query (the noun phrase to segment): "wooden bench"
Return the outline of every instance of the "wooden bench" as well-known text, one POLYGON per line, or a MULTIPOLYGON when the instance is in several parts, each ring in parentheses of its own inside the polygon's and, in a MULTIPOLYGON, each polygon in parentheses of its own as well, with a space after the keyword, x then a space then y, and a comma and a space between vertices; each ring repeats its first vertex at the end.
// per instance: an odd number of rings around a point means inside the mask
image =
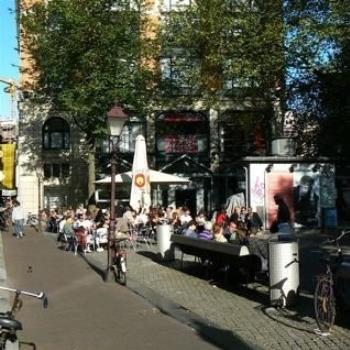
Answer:
POLYGON ((181 266, 183 266, 183 258, 185 254, 194 256, 200 259, 201 262, 207 261, 218 269, 225 268, 225 279, 227 278, 226 271, 230 270, 232 271, 245 270, 246 276, 253 277, 261 268, 261 261, 259 257, 250 253, 248 247, 244 245, 240 245, 239 243, 224 243, 187 237, 177 234, 173 234, 171 237, 173 248, 177 247, 181 252, 181 266))

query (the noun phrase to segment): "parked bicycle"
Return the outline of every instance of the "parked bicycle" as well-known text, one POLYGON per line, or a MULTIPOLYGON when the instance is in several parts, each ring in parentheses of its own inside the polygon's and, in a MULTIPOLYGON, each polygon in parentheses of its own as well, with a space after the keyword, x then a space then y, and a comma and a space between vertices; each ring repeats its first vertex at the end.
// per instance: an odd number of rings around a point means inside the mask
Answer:
MULTIPOLYGON (((48 304, 48 300, 46 294, 42 292, 38 293, 34 293, 17 289, 7 288, 9 287, 0 286, 0 289, 3 290, 15 293, 15 296, 10 310, 5 312, 0 312, 0 350, 5 350, 8 341, 13 343, 17 341, 17 331, 22 330, 22 326, 21 322, 15 319, 16 313, 22 308, 23 302, 20 297, 21 294, 27 296, 37 298, 43 300, 43 307, 47 308, 48 304)), ((31 343, 25 343, 26 345, 30 345, 33 349, 37 349, 36 348, 35 344, 31 343)), ((19 344, 24 343, 23 341, 19 344)))
POLYGON ((121 239, 116 239, 114 245, 114 250, 113 263, 112 267, 118 282, 123 285, 126 285, 127 281, 127 252, 125 248, 125 242, 129 239, 127 238, 123 238, 121 239))
POLYGON ((346 260, 344 257, 340 241, 348 234, 350 233, 350 229, 346 231, 342 231, 339 236, 332 240, 327 240, 322 244, 336 244, 337 250, 337 255, 334 260, 330 257, 320 260, 326 263, 326 273, 317 276, 317 282, 314 294, 314 308, 316 321, 321 333, 329 333, 334 324, 336 315, 336 306, 342 306, 342 310, 350 307, 350 290, 349 286, 350 276, 350 260, 346 260))

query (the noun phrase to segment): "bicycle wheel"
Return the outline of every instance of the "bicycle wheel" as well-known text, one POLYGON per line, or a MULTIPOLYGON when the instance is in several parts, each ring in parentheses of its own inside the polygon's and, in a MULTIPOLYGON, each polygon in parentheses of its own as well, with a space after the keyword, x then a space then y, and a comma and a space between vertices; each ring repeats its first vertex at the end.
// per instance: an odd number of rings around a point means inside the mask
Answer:
POLYGON ((125 257, 120 257, 118 263, 117 268, 118 266, 118 280, 120 284, 125 285, 126 285, 127 276, 126 278, 127 271, 126 262, 126 261, 125 257))
POLYGON ((122 270, 120 267, 118 270, 118 279, 119 283, 125 286, 127 282, 126 271, 122 271, 122 270))
POLYGON ((333 288, 332 283, 330 276, 324 275, 319 277, 316 286, 314 294, 314 308, 316 321, 320 331, 323 332, 329 332, 334 324, 335 318, 335 300, 333 288))

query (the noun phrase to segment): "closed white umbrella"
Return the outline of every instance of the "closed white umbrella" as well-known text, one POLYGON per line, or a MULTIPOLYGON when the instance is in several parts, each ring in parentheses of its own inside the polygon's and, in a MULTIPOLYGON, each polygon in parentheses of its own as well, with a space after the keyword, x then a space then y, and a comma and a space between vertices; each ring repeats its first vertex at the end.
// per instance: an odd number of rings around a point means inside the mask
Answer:
POLYGON ((138 211, 141 208, 149 208, 151 204, 150 184, 150 180, 147 156, 145 138, 141 135, 137 135, 135 143, 135 149, 133 161, 132 172, 132 178, 130 200, 130 204, 134 210, 138 211))

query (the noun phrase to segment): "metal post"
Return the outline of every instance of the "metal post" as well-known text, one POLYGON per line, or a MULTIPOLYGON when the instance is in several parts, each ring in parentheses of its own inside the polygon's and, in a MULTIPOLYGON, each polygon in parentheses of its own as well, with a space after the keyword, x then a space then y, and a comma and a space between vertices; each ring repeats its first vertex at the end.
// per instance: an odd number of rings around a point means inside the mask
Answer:
POLYGON ((116 171, 117 159, 117 146, 119 137, 115 137, 114 141, 112 136, 111 143, 112 143, 111 160, 111 194, 110 217, 110 222, 108 236, 107 262, 107 266, 105 276, 105 281, 107 282, 109 281, 111 266, 112 268, 112 260, 113 250, 112 248, 115 231, 115 191, 116 193, 115 184, 116 171))

